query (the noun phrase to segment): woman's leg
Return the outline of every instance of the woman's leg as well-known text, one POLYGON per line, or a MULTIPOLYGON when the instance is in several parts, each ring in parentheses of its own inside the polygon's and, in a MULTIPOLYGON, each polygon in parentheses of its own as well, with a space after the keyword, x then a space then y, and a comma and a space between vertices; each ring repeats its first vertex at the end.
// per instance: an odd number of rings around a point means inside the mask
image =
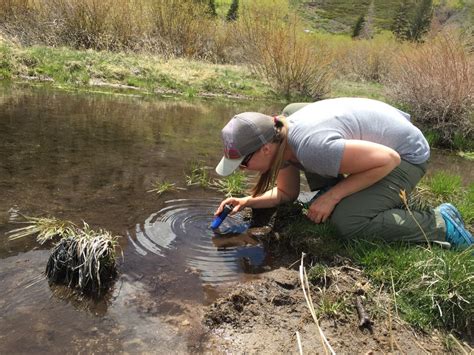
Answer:
POLYGON ((380 237, 388 241, 394 241, 399 240, 416 242, 435 241, 446 242, 445 223, 439 212, 432 210, 423 212, 419 211, 412 211, 413 216, 405 209, 401 207, 402 201, 399 195, 403 189, 408 195, 424 175, 427 164, 415 165, 402 160, 401 164, 382 180, 367 188, 343 199, 335 208, 330 219, 341 236, 345 238, 352 238, 360 236, 371 236, 380 237))

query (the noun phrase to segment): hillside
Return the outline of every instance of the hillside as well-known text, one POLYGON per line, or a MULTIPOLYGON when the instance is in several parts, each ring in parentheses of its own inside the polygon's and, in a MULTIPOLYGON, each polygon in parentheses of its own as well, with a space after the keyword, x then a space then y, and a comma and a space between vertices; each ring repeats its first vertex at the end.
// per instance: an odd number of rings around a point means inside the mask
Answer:
MULTIPOLYGON (((347 0, 289 0, 292 7, 296 9, 304 20, 306 20, 308 29, 332 33, 350 33, 359 16, 367 14, 370 4, 372 0, 361 0, 357 1, 347 0)), ((459 23, 465 26, 472 26, 474 22, 474 0, 434 0, 435 14, 436 18, 442 23, 459 23)), ((373 19, 374 27, 379 30, 389 30, 391 26, 396 13, 402 0, 374 0, 374 17, 373 19)), ((216 5, 220 16, 224 16, 230 6, 232 0, 216 0, 216 5)), ((415 5, 420 0, 407 0, 411 4, 410 9, 414 11, 415 5)))
MULTIPOLYGON (((314 30, 324 31, 332 33, 350 33, 359 16, 363 15, 367 15, 372 0, 362 0, 358 1, 342 0, 318 0, 314 1, 302 0, 293 0, 292 2, 302 17, 308 21, 308 25, 314 30)), ((450 21, 454 21, 466 24, 470 22, 472 26, 474 6, 474 1, 464 1, 433 1, 435 9, 435 15, 440 22, 444 23, 450 21)), ((374 12, 373 19, 374 27, 380 30, 389 30, 401 2, 400 0, 373 0, 373 6, 374 12)), ((414 12, 416 0, 410 0, 411 5, 410 8, 414 12)))

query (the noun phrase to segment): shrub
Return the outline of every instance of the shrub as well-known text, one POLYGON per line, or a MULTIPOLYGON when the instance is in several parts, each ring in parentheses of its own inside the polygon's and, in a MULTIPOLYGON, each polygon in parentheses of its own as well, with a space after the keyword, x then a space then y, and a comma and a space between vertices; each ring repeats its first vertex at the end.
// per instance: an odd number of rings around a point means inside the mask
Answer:
POLYGON ((238 21, 238 31, 240 43, 244 54, 242 60, 248 63, 253 71, 265 78, 274 90, 287 98, 303 96, 319 99, 326 95, 329 90, 329 82, 332 76, 332 71, 331 67, 332 57, 324 44, 316 41, 306 34, 299 25, 299 20, 296 15, 289 13, 286 2, 262 2, 257 5, 253 3, 247 3, 243 6, 238 21))
POLYGON ((474 106, 474 83, 473 58, 459 37, 452 33, 443 33, 425 44, 411 46, 400 55, 393 69, 390 74, 389 83, 391 94, 397 101, 409 107, 417 122, 427 129, 437 132, 443 145, 452 146, 455 135, 462 138, 472 137, 473 130, 472 113, 474 106))
POLYGON ((152 29, 151 36, 159 50, 162 54, 181 57, 196 58, 206 58, 210 56, 213 44, 213 37, 215 30, 215 23, 209 15, 207 4, 197 3, 192 0, 159 0, 153 2, 151 6, 151 13, 152 29))
POLYGON ((111 0, 93 0, 75 1, 49 0, 43 4, 43 13, 58 24, 55 30, 62 42, 77 48, 109 49, 108 41, 109 43, 107 24, 112 4, 111 0))
POLYGON ((373 39, 369 40, 362 39, 338 44, 335 49, 337 53, 337 67, 339 76, 352 79, 358 81, 363 81, 382 82, 387 76, 393 63, 393 59, 400 46, 392 37, 382 36, 378 36, 373 39))

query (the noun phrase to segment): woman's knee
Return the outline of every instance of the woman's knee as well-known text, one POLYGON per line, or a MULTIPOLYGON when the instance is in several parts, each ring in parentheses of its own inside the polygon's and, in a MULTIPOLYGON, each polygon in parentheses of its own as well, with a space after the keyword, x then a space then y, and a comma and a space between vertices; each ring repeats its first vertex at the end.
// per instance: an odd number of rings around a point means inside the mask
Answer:
POLYGON ((346 239, 350 239, 362 233, 366 226, 370 223, 370 219, 366 216, 348 213, 345 211, 337 210, 337 207, 333 212, 330 219, 331 223, 334 227, 338 236, 346 239))

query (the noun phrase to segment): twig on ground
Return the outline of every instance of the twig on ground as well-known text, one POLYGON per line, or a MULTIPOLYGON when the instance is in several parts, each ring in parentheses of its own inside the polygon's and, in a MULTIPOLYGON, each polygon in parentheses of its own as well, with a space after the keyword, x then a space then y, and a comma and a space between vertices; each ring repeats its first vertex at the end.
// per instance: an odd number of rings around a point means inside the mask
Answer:
POLYGON ((356 307, 359 317, 359 327, 363 327, 370 328, 372 324, 372 322, 369 317, 363 306, 361 297, 360 296, 356 296, 356 307))
POLYGON ((392 270, 390 270, 391 280, 392 289, 393 295, 393 299, 395 307, 396 314, 397 318, 399 317, 398 308, 396 298, 396 294, 395 290, 394 281, 393 277, 392 270))
POLYGON ((296 331, 297 343, 298 343, 299 353, 301 355, 303 355, 303 353, 301 339, 300 335, 298 331, 296 331))
POLYGON ((464 346, 451 334, 448 335, 453 339, 455 344, 459 347, 463 354, 468 355, 469 355, 469 352, 465 350, 464 346))
POLYGON ((319 332, 322 345, 324 350, 326 354, 330 351, 332 355, 335 355, 335 353, 324 334, 319 324, 314 307, 310 293, 310 289, 306 271, 303 265, 303 260, 305 255, 306 254, 302 253, 301 261, 299 269, 300 280, 304 296, 311 314, 314 320, 319 332))
POLYGON ((290 269, 294 266, 299 262, 300 262, 300 259, 297 260, 288 266, 287 269, 290 269))
POLYGON ((427 350, 416 340, 417 336, 416 332, 412 329, 412 334, 414 335, 415 339, 413 339, 413 340, 418 347, 426 354, 430 354, 431 353, 427 350))

